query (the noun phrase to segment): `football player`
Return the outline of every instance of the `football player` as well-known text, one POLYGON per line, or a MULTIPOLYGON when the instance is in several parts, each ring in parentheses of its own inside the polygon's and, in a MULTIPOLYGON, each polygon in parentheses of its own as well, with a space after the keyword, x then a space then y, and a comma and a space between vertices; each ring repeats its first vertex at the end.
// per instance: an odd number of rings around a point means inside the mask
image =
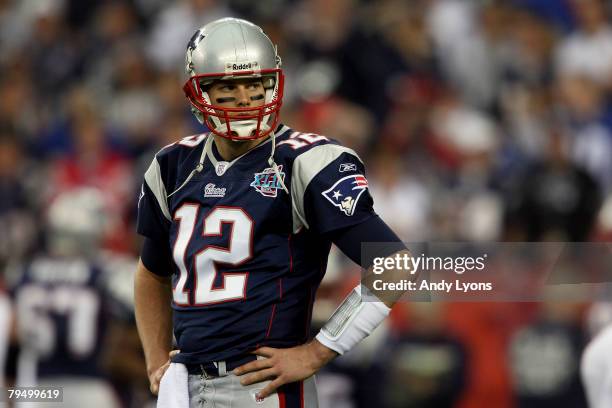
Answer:
MULTIPOLYGON (((12 290, 15 301, 15 313, 17 336, 20 348, 17 364, 17 386, 54 386, 63 388, 62 402, 45 401, 40 406, 51 407, 84 407, 94 401, 101 406, 112 408, 120 406, 115 393, 107 379, 102 364, 104 338, 109 322, 107 279, 106 273, 96 260, 100 241, 106 224, 102 192, 92 188, 80 188, 62 193, 53 200, 47 212, 45 227, 46 248, 26 263, 15 268, 14 274, 18 278, 12 290)), ((36 402, 27 406, 38 406, 36 402)))
POLYGON ((152 393, 159 393, 158 407, 317 407, 314 373, 336 356, 346 352, 367 335, 387 316, 394 300, 362 302, 360 284, 350 293, 313 341, 308 338, 314 295, 326 269, 327 258, 332 242, 357 263, 361 263, 361 242, 393 242, 382 256, 403 249, 400 240, 374 212, 362 161, 355 152, 322 135, 296 131, 279 123, 284 81, 281 60, 274 45, 261 28, 245 20, 224 18, 198 29, 187 46, 186 67, 188 79, 183 88, 197 119, 211 131, 188 137, 159 150, 146 172, 138 205, 138 232, 145 237, 135 281, 135 302, 137 323, 146 358, 152 393), (168 359, 174 330, 177 350, 168 359))

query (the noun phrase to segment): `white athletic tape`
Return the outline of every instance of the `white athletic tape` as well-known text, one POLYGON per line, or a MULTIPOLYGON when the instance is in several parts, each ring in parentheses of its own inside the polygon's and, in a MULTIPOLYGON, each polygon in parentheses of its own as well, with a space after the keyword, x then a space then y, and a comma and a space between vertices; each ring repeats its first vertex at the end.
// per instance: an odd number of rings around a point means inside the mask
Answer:
POLYGON ((371 302, 362 302, 361 294, 362 286, 358 285, 345 299, 317 335, 316 338, 321 344, 337 352, 341 355, 352 349, 352 348, 371 333, 388 315, 391 309, 381 301, 371 302))

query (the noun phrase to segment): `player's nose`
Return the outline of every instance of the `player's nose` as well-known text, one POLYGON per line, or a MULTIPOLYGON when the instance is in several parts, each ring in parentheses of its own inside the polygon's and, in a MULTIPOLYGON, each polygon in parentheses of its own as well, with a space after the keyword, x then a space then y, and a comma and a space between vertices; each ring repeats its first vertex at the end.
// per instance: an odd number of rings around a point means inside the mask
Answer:
POLYGON ((249 106, 250 104, 250 99, 248 91, 245 85, 238 85, 236 89, 236 97, 238 105, 239 106, 249 106))

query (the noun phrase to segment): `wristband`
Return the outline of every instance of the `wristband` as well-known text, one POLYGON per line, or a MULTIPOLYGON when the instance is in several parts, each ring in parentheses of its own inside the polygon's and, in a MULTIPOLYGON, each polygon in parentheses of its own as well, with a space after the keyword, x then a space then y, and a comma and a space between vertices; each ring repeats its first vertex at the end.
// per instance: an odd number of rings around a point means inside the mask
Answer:
POLYGON ((388 315, 391 309, 381 301, 369 302, 363 302, 361 296, 361 291, 366 289, 359 284, 345 299, 332 315, 317 335, 316 338, 320 343, 342 355, 351 349, 357 344, 371 333, 388 315))

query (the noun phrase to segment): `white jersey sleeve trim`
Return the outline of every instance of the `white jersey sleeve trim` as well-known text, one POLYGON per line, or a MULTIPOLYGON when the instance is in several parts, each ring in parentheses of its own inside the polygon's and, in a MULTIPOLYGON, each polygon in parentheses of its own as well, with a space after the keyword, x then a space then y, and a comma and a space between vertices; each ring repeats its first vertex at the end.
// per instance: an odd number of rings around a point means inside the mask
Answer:
POLYGON ((145 174, 144 178, 146 183, 153 193, 163 214, 165 218, 171 221, 171 217, 168 206, 167 199, 167 194, 166 189, 161 177, 161 172, 159 164, 156 157, 155 157, 152 162, 145 174))
POLYGON ((303 226, 309 228, 306 218, 304 204, 304 196, 308 186, 318 173, 344 153, 351 154, 361 161, 358 155, 351 149, 340 145, 330 144, 316 146, 300 155, 295 159, 292 168, 292 175, 291 190, 293 214, 293 229, 295 233, 303 226))

